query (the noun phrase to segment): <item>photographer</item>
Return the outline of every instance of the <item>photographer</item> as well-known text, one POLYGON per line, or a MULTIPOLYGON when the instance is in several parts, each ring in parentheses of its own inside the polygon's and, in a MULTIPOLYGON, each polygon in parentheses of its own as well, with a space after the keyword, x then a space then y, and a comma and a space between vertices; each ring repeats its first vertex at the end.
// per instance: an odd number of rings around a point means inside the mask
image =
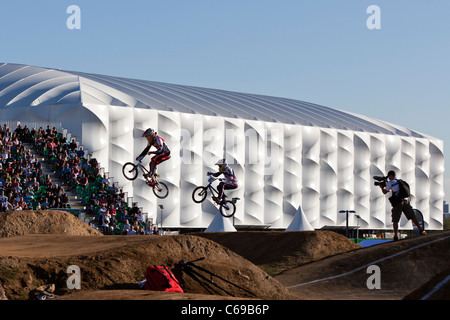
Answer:
POLYGON ((422 228, 420 224, 415 215, 413 208, 411 207, 409 198, 401 198, 400 193, 400 182, 396 178, 396 173, 393 171, 389 171, 387 177, 389 181, 385 184, 378 184, 382 190, 383 194, 387 194, 390 191, 392 191, 392 196, 389 200, 391 201, 392 207, 392 218, 394 233, 394 241, 398 241, 398 225, 402 212, 404 213, 408 220, 412 220, 414 224, 416 224, 420 231, 420 234, 427 234, 422 228))

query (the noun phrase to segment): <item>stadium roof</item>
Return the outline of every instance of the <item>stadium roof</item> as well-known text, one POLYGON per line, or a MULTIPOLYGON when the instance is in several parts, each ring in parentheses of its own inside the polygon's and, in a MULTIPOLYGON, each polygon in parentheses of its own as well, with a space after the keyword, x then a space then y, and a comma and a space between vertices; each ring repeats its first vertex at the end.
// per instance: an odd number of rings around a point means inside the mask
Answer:
POLYGON ((293 99, 275 97, 180 85, 110 76, 16 64, 0 63, 0 108, 9 108, 30 106, 34 107, 73 103, 107 105, 152 109, 233 118, 319 127, 366 132, 418 137, 423 137, 423 134, 382 121, 356 114, 293 99))

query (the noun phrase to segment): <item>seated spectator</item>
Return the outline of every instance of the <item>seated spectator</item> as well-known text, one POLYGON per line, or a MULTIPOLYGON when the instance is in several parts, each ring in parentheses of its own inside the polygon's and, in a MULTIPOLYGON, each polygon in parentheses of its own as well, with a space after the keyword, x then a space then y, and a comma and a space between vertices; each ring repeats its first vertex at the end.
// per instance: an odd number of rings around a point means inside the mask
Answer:
POLYGON ((67 208, 69 203, 69 200, 68 195, 63 189, 60 195, 60 199, 62 207, 63 208, 67 208))
POLYGON ((144 226, 139 226, 137 233, 137 235, 145 235, 145 233, 144 226))
POLYGON ((77 147, 77 142, 76 144, 75 139, 72 139, 72 140, 68 147, 69 151, 73 153, 74 152, 76 151, 77 147))
POLYGON ((93 229, 98 230, 99 230, 97 226, 91 221, 89 221, 88 225, 92 227, 93 229))
POLYGON ((46 174, 41 184, 42 185, 43 185, 48 188, 53 186, 53 184, 51 178, 49 174, 46 174))
POLYGON ((47 197, 45 197, 43 201, 40 204, 42 210, 44 210, 49 209, 50 205, 49 201, 47 197))
POLYGON ((84 152, 83 147, 79 146, 81 147, 79 149, 76 153, 78 157, 79 158, 81 159, 85 157, 85 150, 84 152))
POLYGON ((141 210, 139 209, 138 213, 137 214, 137 222, 141 224, 144 223, 145 223, 145 219, 143 214, 141 210))
POLYGON ((144 229, 146 235, 152 235, 153 231, 152 221, 151 223, 150 219, 146 225, 146 226, 145 231, 144 229))
POLYGON ((99 203, 101 205, 105 205, 105 207, 108 203, 106 196, 103 194, 100 196, 99 203))
POLYGON ((6 198, 1 202, 1 211, 6 211, 13 210, 13 206, 12 205, 9 201, 8 197, 4 197, 6 198))
POLYGON ((77 181, 79 186, 86 187, 89 185, 88 179, 85 174, 80 174, 78 177, 77 181))
POLYGON ((101 204, 101 208, 100 206, 99 212, 100 218, 102 218, 108 214, 108 210, 106 206, 106 204, 101 204))
POLYGON ((101 194, 106 195, 107 193, 106 185, 103 183, 102 183, 99 188, 98 193, 101 194))
POLYGON ((138 206, 137 208, 137 204, 138 203, 134 202, 131 209, 129 211, 130 216, 135 213, 137 216, 137 214, 139 210, 138 206))
POLYGON ((129 219, 128 219, 133 226, 136 222, 137 224, 137 213, 131 213, 129 219))
POLYGON ((0 193, 0 201, 3 202, 6 198, 4 189, 2 189, 0 193))
POLYGON ((161 234, 156 225, 154 225, 152 233, 152 235, 161 235, 161 234))
POLYGON ((106 209, 106 212, 104 216, 102 216, 102 226, 104 235, 109 235, 110 233, 110 218, 109 214, 106 209))
POLYGON ((127 235, 135 235, 137 234, 134 226, 131 226, 130 230, 128 231, 127 235))
POLYGON ((60 174, 65 182, 67 183, 69 180, 69 176, 71 172, 71 167, 70 169, 69 163, 65 163, 62 169, 61 168, 60 174))
POLYGON ((127 230, 127 231, 131 229, 131 223, 130 225, 129 220, 125 220, 125 222, 123 226, 123 230, 127 230))
POLYGON ((129 218, 129 214, 127 209, 124 209, 122 213, 122 221, 124 221, 124 222, 128 220, 129 218))
POLYGON ((111 217, 115 218, 116 216, 116 212, 117 214, 116 210, 112 204, 110 204, 108 211, 111 216, 111 217))
POLYGON ((21 208, 18 210, 26 210, 28 209, 28 205, 27 204, 24 200, 22 196, 20 196, 18 201, 17 202, 18 208, 21 208))
POLYGON ((108 186, 110 184, 110 180, 109 179, 106 175, 105 173, 103 176, 102 182, 101 180, 102 184, 105 184, 103 185, 108 186))

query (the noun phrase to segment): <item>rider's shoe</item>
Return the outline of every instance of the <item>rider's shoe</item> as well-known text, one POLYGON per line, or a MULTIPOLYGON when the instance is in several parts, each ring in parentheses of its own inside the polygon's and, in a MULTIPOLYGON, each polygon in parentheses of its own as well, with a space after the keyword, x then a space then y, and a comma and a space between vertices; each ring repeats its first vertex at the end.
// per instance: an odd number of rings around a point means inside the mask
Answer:
POLYGON ((226 209, 227 210, 229 210, 229 208, 226 202, 226 201, 225 197, 220 203, 220 205, 226 209))

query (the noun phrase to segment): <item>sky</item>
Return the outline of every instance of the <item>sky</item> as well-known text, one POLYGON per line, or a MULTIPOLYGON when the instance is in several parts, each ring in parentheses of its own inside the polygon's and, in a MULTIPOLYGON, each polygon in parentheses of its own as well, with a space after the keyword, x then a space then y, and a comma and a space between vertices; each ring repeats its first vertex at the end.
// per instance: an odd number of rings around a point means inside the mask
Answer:
MULTIPOLYGON (((225 1, 209 0, 130 0, 126 1, 82 0, 0 0, 0 62, 17 63, 85 72, 283 97, 306 101, 395 123, 443 140, 446 157, 446 168, 450 168, 450 155, 448 151, 450 110, 450 0, 229 0, 225 1), (80 21, 79 29, 68 28, 68 21, 80 21), (66 9, 75 4, 81 10, 78 15, 66 9), (379 6, 379 16, 367 9, 373 5, 379 6), (380 29, 368 29, 368 19, 371 24, 378 22, 380 29)), ((450 199, 450 170, 446 170, 446 199, 450 199)))

